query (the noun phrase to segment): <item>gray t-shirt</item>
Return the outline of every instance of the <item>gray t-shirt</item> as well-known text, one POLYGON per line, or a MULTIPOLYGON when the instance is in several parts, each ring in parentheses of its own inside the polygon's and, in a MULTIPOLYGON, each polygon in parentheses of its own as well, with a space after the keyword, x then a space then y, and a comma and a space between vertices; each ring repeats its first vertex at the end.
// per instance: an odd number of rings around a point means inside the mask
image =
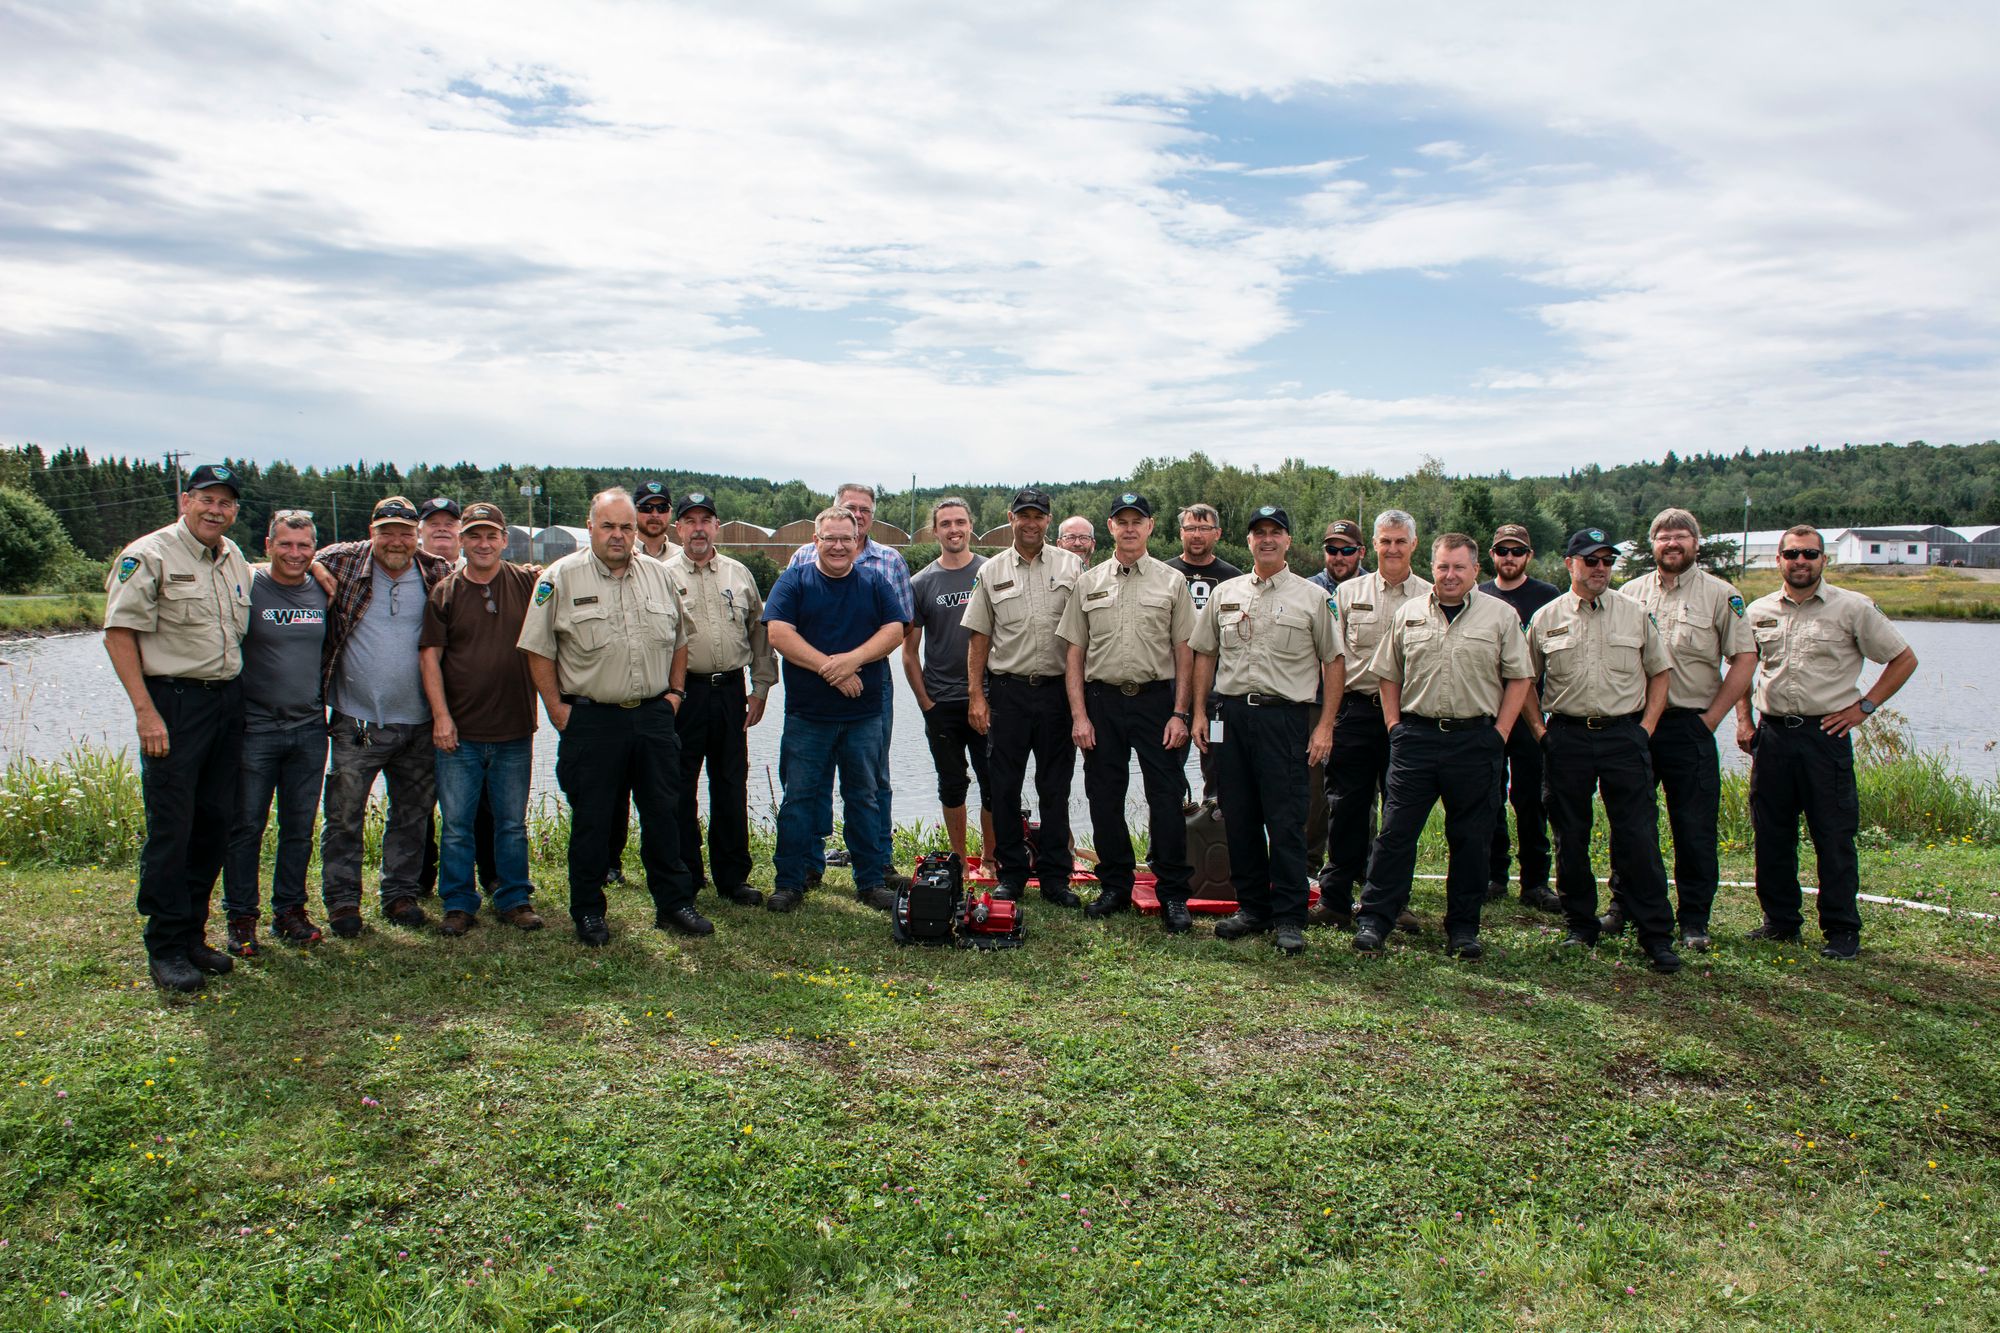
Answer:
POLYGON ((247 730, 270 731, 288 728, 313 720, 324 723, 325 715, 320 694, 320 667, 326 628, 327 595, 310 576, 290 587, 273 577, 268 567, 259 566, 252 572, 250 625, 243 643, 242 687, 247 730))
POLYGON ((961 623, 984 557, 975 554, 967 565, 953 571, 934 561, 910 579, 915 624, 923 630, 922 657, 924 687, 934 702, 968 701, 967 675, 967 634, 961 623))
POLYGON ((344 644, 329 703, 337 712, 377 725, 428 723, 432 715, 421 685, 419 641, 424 622, 427 594, 420 569, 413 562, 400 579, 392 579, 377 565, 371 565, 372 586, 370 603, 344 644))

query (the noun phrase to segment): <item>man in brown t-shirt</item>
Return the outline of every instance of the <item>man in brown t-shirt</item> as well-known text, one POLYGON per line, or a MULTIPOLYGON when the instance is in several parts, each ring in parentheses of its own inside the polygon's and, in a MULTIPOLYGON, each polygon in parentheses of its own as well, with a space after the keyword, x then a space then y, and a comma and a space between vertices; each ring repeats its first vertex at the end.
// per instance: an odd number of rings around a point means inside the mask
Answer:
POLYGON ((507 541, 506 521, 497 506, 480 502, 464 509, 460 533, 465 563, 430 592, 420 642, 422 679, 433 717, 437 789, 441 820, 439 898, 446 911, 440 929, 447 936, 461 936, 475 925, 481 897, 473 878, 476 818, 483 803, 492 817, 497 878, 493 904, 503 920, 528 931, 544 924, 530 904, 525 822, 536 720, 536 697, 525 656, 515 646, 534 591, 534 572, 502 560, 507 541))

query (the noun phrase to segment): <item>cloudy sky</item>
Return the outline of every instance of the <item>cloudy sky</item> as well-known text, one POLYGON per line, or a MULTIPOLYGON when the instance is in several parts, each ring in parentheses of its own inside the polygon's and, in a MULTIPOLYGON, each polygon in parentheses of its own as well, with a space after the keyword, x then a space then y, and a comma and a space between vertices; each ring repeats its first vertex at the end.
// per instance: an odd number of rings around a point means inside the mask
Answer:
POLYGON ((1763 3, 1470 6, 1459 4, 773 3, 165 4, 4 1, 0 24, 0 442, 324 461, 636 462, 805 479, 1091 479, 1194 448, 1249 465, 1288 458, 1400 474, 1431 453, 1455 471, 1539 471, 1703 449, 1993 437, 2000 417, 2000 7, 1966 4, 1763 3))

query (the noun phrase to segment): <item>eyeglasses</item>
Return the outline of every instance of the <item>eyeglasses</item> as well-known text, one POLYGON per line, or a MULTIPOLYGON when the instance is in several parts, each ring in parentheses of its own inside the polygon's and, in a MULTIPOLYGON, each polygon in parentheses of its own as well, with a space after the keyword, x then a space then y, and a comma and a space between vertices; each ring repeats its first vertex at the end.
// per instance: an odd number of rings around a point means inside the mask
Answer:
POLYGON ((1810 561, 1822 558, 1824 550, 1796 548, 1787 548, 1779 552, 1780 557, 1786 560, 1799 561, 1810 561))
POLYGON ((1346 557, 1358 554, 1362 548, 1356 545, 1348 544, 1337 544, 1333 542, 1326 542, 1323 548, 1327 554, 1346 557))
POLYGON ((1591 568, 1610 568, 1614 566, 1617 560, 1617 555, 1584 555, 1575 557, 1591 568))
POLYGON ((1520 546, 1495 546, 1491 552, 1494 556, 1508 558, 1518 558, 1527 556, 1531 554, 1530 548, 1520 546))
POLYGON ((819 535, 815 537, 818 543, 832 545, 851 545, 855 542, 856 538, 850 535, 819 535))
POLYGON ((1214 532, 1219 530, 1218 525, 1201 523, 1181 524, 1181 532, 1214 532))

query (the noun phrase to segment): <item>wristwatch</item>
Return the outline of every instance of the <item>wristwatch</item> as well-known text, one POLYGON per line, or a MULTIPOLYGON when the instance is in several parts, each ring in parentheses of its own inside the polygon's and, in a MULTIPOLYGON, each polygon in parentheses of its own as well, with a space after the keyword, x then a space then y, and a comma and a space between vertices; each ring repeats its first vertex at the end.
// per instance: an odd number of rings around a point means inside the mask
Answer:
POLYGON ((686 697, 686 692, 683 688, 670 686, 663 693, 663 698, 669 696, 678 696, 684 700, 686 697))
POLYGON ((1192 716, 1191 712, 1174 711, 1170 716, 1182 720, 1184 724, 1191 727, 1192 721, 1192 716))
POLYGON ((1872 715, 1879 706, 1876 702, 1863 696, 1858 703, 1859 710, 1865 716, 1872 715))

